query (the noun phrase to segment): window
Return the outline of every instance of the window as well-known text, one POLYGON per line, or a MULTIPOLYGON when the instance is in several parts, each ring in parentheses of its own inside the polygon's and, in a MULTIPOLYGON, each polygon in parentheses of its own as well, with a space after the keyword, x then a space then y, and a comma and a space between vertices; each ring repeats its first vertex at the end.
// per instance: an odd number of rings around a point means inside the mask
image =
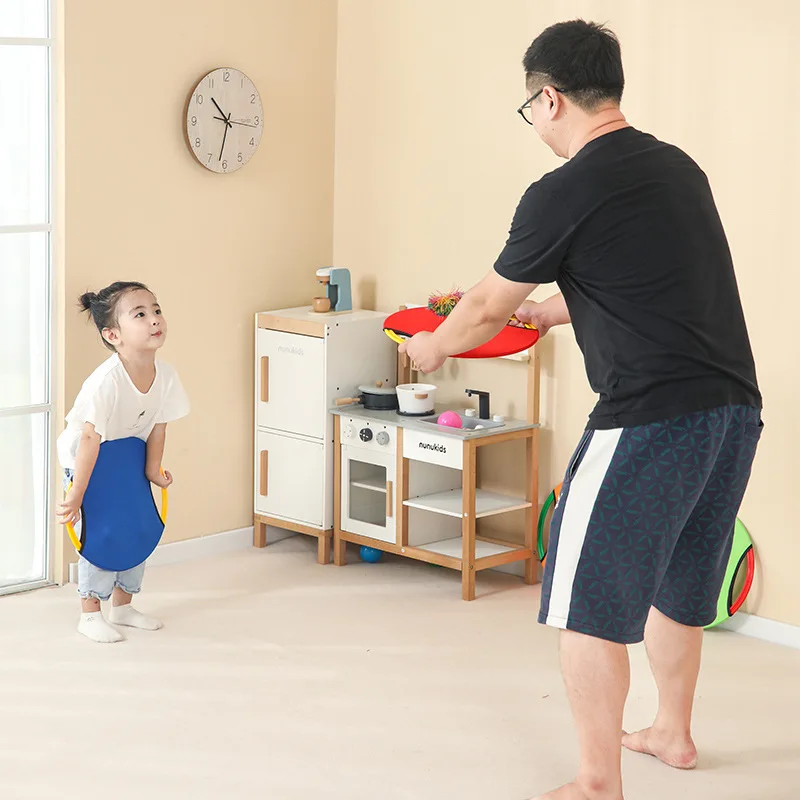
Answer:
POLYGON ((0 593, 44 584, 48 577, 51 455, 53 438, 51 376, 52 347, 51 316, 51 270, 52 200, 51 173, 53 130, 51 93, 52 75, 50 3, 46 0, 1 0, 0 5, 0 593))

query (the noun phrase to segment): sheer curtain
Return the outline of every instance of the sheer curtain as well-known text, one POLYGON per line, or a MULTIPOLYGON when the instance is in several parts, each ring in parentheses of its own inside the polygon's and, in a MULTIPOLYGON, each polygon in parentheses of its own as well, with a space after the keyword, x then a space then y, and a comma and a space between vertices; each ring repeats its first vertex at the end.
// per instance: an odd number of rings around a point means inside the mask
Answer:
POLYGON ((51 208, 50 171, 51 133, 49 7, 48 0, 0 0, 0 590, 25 586, 47 578, 47 540, 50 415, 50 266, 51 208))

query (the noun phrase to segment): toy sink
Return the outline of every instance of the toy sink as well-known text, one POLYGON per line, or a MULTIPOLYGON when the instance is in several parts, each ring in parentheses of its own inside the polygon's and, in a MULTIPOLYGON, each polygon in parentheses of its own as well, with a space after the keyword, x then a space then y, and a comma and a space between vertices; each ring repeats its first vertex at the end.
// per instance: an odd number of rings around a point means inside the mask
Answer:
POLYGON ((420 422, 428 423, 440 428, 454 431, 463 430, 475 430, 479 425, 486 429, 503 427, 505 423, 488 419, 481 419, 477 417, 468 417, 461 414, 462 422, 462 428, 452 428, 448 426, 439 426, 437 422, 439 414, 436 414, 429 417, 423 417, 419 418, 420 422))

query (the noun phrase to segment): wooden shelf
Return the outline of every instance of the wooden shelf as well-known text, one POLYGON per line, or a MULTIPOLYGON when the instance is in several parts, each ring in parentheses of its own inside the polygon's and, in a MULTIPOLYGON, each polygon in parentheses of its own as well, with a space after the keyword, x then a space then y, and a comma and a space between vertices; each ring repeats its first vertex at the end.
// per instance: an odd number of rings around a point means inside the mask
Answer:
MULTIPOLYGON (((418 545, 415 549, 436 553, 447 556, 462 559, 462 554, 463 540, 461 536, 451 538, 438 541, 423 545, 418 545)), ((476 560, 482 558, 513 552, 519 548, 509 547, 483 541, 476 539, 476 560)))
MULTIPOLYGON (((463 494, 461 488, 405 500, 404 505, 409 507, 458 518, 462 518, 463 510, 463 494)), ((512 497, 484 490, 476 489, 476 518, 480 518, 525 509, 531 507, 531 503, 521 498, 512 497)))
POLYGON ((354 480, 350 482, 350 486, 353 487, 382 493, 386 493, 387 489, 385 480, 381 480, 376 478, 363 478, 365 479, 354 480))

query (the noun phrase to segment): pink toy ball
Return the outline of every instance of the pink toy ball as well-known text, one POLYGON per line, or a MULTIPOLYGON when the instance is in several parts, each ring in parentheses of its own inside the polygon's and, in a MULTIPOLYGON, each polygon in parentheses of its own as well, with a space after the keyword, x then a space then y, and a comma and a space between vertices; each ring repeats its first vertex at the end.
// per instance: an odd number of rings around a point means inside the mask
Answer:
POLYGON ((445 411, 439 415, 437 422, 439 425, 452 427, 455 428, 461 428, 463 425, 461 417, 455 411, 445 411))

